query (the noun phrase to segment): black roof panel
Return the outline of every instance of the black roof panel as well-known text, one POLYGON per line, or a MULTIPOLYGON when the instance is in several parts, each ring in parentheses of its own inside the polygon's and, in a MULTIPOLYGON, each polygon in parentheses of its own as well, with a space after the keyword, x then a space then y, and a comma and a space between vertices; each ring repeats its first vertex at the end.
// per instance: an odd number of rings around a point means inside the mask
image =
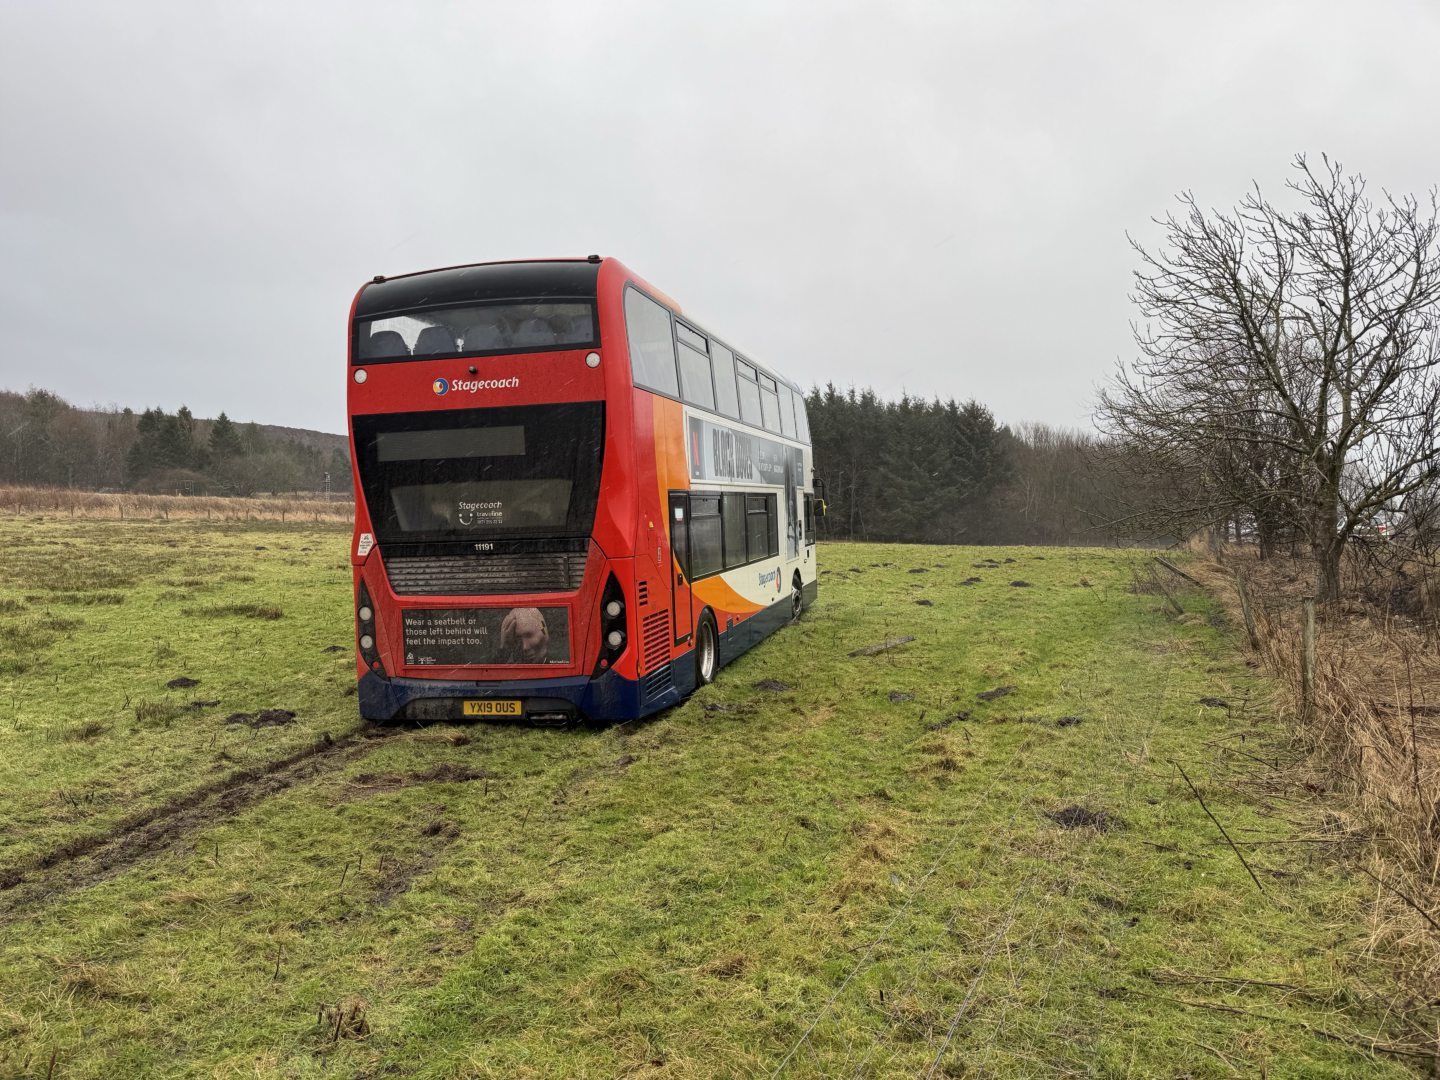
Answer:
POLYGON ((595 298, 597 291, 597 279, 600 263, 586 260, 542 261, 478 264, 406 275, 366 285, 360 294, 355 307, 355 317, 366 319, 389 313, 494 300, 556 298, 595 298))

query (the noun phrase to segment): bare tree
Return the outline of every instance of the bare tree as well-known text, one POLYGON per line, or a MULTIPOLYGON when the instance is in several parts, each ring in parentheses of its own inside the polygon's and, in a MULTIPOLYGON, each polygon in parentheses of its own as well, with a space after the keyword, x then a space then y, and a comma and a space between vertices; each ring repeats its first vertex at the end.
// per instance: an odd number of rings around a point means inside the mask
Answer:
POLYGON ((1134 328, 1141 355, 1102 395, 1099 418, 1112 435, 1141 444, 1155 465, 1187 478, 1173 520, 1195 526, 1242 510, 1267 529, 1292 528, 1307 541, 1316 563, 1318 597, 1338 598, 1340 557, 1347 540, 1437 476, 1437 303, 1440 299, 1435 192, 1424 207, 1412 196, 1367 198, 1364 180, 1325 158, 1319 170, 1299 155, 1289 190, 1297 207, 1282 210, 1255 189, 1230 213, 1202 211, 1191 194, 1181 196, 1182 213, 1164 218, 1165 247, 1153 253, 1131 239, 1141 262, 1132 296, 1146 322, 1134 328))

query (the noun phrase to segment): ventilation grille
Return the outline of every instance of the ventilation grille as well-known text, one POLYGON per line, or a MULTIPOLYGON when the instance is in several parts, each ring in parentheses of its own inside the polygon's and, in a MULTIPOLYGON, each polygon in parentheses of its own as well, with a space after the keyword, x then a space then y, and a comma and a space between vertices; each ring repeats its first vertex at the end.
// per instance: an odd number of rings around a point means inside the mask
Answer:
POLYGON ((672 687, 673 683, 671 665, 668 663, 643 677, 643 688, 644 698, 652 700, 672 687))
POLYGON ((638 606, 644 607, 648 605, 649 591, 649 585, 648 580, 642 580, 637 583, 636 592, 638 606))
POLYGON ((557 552, 475 555, 393 556, 384 561, 392 588, 398 595, 484 595, 573 591, 579 588, 584 575, 586 556, 584 552, 557 552))
POLYGON ((670 614, 668 610, 652 612, 644 617, 642 625, 642 648, 644 664, 647 671, 652 671, 668 663, 670 655, 670 614))

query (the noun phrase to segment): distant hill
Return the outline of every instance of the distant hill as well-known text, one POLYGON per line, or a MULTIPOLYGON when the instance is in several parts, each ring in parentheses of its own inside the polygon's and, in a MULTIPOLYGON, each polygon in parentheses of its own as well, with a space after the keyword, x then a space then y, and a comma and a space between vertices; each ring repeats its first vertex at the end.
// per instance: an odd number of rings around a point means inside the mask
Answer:
MULTIPOLYGON (((292 440, 302 445, 328 455, 337 449, 348 454, 348 439, 346 435, 308 429, 266 424, 256 424, 257 429, 269 440, 292 440)), ((203 428, 207 435, 209 426, 214 420, 196 418, 197 429, 203 428)), ((240 426, 245 426, 247 422, 231 418, 233 422, 240 426)))

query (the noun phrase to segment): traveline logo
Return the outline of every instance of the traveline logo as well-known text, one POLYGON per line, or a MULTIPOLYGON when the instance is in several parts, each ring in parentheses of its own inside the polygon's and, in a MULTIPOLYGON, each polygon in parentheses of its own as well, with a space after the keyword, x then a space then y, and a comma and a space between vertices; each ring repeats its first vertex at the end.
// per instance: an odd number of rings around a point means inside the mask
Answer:
POLYGON ((518 388, 520 384, 518 377, 500 379, 447 380, 439 377, 432 382, 432 389, 437 396, 443 396, 452 389, 472 393, 483 390, 510 389, 518 388))

